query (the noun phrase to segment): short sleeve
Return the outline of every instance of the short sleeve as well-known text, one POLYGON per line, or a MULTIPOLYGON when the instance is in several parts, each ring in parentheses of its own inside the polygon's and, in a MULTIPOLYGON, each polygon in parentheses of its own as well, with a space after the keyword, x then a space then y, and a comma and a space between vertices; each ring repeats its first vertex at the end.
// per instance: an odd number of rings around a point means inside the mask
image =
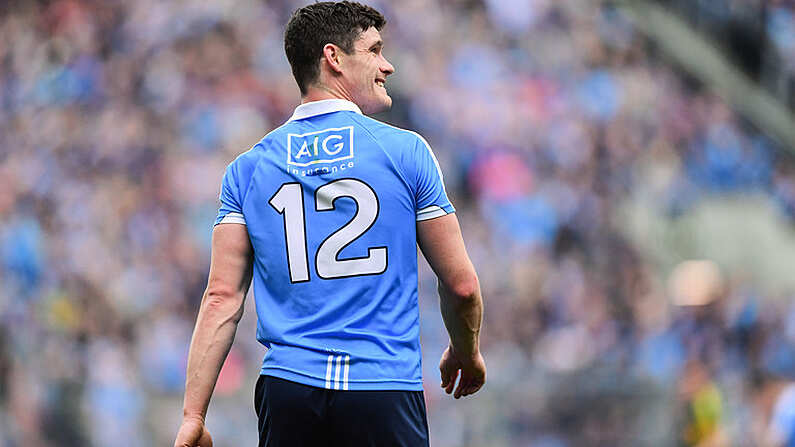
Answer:
POLYGON ((428 143, 422 137, 417 134, 417 139, 414 150, 413 162, 415 187, 416 220, 420 221, 439 217, 456 211, 447 196, 443 181, 443 176, 438 163, 428 143))
POLYGON ((227 167, 222 182, 220 197, 220 206, 217 217, 215 221, 215 225, 229 223, 246 224, 242 208, 242 197, 238 175, 235 161, 227 167))

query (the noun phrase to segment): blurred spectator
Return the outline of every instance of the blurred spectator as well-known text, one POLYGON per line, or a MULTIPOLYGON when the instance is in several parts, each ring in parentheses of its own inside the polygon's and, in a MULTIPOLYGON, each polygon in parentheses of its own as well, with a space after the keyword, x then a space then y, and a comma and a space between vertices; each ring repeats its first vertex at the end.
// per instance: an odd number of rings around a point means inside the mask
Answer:
POLYGON ((776 399, 767 433, 767 441, 770 446, 781 447, 789 447, 795 445, 795 383, 786 383, 780 390, 776 399))

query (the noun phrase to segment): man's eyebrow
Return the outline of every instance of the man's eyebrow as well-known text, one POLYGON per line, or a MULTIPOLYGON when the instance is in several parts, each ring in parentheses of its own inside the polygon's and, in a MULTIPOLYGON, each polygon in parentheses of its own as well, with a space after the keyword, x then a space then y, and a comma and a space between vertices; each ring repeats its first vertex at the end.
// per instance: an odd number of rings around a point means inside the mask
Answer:
POLYGON ((379 39, 379 40, 373 43, 369 48, 372 49, 376 47, 383 47, 383 41, 379 39))

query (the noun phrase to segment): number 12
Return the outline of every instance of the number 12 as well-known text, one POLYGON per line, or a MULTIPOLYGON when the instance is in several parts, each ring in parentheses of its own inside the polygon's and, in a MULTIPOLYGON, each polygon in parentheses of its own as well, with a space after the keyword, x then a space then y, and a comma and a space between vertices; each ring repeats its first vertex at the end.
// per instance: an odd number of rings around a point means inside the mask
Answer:
MULTIPOLYGON (((320 186, 315 192, 315 211, 334 211, 336 198, 348 197, 354 200, 357 206, 356 213, 348 223, 330 235, 320 244, 315 255, 315 265, 318 276, 323 279, 330 279, 354 276, 382 274, 387 268, 387 247, 368 247, 368 256, 339 260, 339 252, 371 228, 379 214, 379 202, 374 190, 368 185, 360 180, 347 178, 336 180, 320 186)), ((306 224, 303 197, 303 186, 299 183, 284 183, 270 199, 269 203, 278 213, 283 215, 287 253, 288 267, 292 284, 309 281, 308 251, 306 237, 306 224)))

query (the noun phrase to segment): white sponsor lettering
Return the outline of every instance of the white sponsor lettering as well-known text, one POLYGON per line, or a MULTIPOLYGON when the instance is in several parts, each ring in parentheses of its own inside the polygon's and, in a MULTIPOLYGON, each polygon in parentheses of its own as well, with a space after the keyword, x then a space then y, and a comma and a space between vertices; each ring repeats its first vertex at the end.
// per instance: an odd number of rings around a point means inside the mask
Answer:
POLYGON ((337 142, 334 146, 335 150, 332 151, 328 149, 328 144, 329 140, 333 139, 338 140, 343 140, 342 136, 338 135, 330 135, 324 139, 322 145, 323 149, 325 153, 331 156, 335 155, 341 151, 344 146, 344 142, 337 142))

